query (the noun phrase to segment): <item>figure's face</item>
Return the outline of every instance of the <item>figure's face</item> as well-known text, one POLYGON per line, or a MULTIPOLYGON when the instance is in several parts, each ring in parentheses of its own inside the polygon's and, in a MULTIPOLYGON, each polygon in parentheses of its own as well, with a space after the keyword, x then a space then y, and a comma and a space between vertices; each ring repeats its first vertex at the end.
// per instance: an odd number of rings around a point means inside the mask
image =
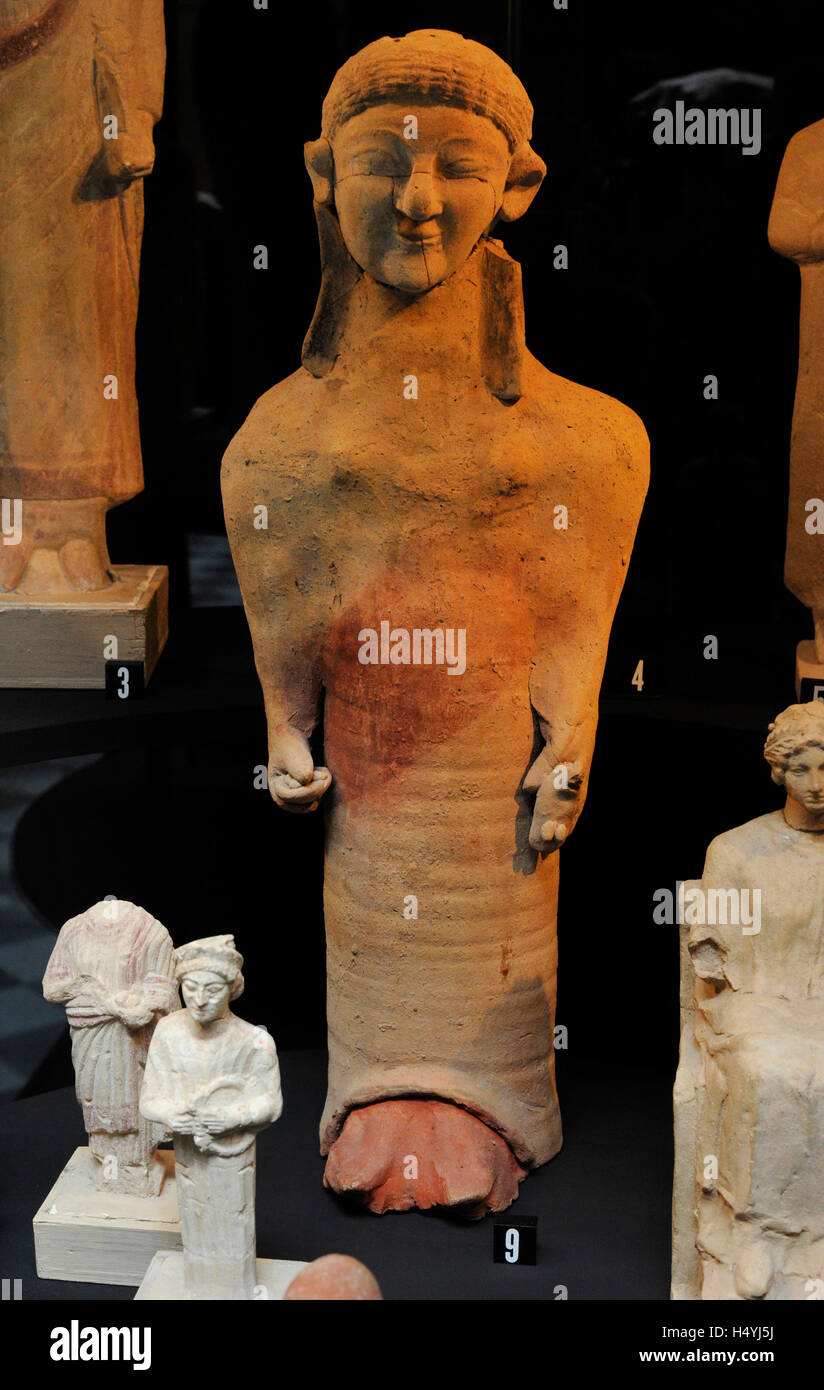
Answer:
POLYGON ((379 104, 348 120, 334 136, 332 147, 334 162, 334 196, 343 238, 352 257, 374 279, 411 294, 424 292, 445 279, 462 265, 495 218, 501 205, 510 165, 508 140, 488 118, 452 107, 379 104))
POLYGON ((784 772, 783 779, 786 791, 796 801, 813 817, 824 817, 824 748, 817 745, 808 745, 794 754, 784 772))
POLYGON ((198 970, 184 976, 181 985, 184 1001, 189 1013, 196 1022, 203 1024, 214 1022, 228 1011, 230 986, 222 977, 208 970, 198 970))

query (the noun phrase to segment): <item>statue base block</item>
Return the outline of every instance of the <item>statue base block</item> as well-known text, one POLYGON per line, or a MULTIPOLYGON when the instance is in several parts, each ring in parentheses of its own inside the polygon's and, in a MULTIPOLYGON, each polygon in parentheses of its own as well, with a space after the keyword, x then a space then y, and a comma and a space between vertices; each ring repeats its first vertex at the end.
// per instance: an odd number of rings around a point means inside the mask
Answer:
MULTIPOLYGON (((158 1251, 135 1295, 135 1300, 174 1301, 185 1301, 183 1274, 183 1253, 176 1251, 158 1251)), ((307 1262, 257 1258, 256 1263, 257 1292, 254 1301, 269 1299, 282 1301, 286 1290, 298 1273, 306 1267, 307 1262)))
POLYGON ((95 1185, 88 1147, 78 1147, 33 1219, 37 1274, 41 1278, 115 1285, 139 1285, 158 1250, 180 1250, 181 1244, 173 1155, 169 1150, 158 1150, 158 1156, 167 1167, 167 1175, 159 1196, 146 1198, 99 1190, 95 1185))
POLYGON ((145 686, 165 645, 168 632, 168 567, 131 565, 111 568, 118 580, 109 589, 50 600, 11 593, 0 593, 0 647, 4 653, 0 670, 0 688, 106 688, 106 658, 143 663, 145 686))
POLYGON ((824 699, 824 666, 817 659, 815 642, 811 640, 804 640, 797 645, 795 689, 799 702, 804 703, 817 699, 824 699))

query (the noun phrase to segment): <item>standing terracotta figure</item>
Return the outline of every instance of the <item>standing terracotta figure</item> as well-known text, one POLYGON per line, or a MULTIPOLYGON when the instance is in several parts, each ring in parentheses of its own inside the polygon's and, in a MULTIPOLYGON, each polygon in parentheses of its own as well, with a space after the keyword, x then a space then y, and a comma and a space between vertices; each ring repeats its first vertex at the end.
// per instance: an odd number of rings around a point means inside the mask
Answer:
POLYGON ((242 959, 229 935, 192 941, 178 949, 176 970, 186 1007, 157 1028, 149 1054, 140 1101, 141 1114, 148 1120, 167 1126, 174 1134, 176 1174, 183 1252, 184 1297, 191 1299, 252 1299, 256 1283, 255 1218, 256 1133, 278 1119, 282 1109, 278 1062, 274 1042, 264 1028, 254 1026, 232 1015, 228 1004, 243 992, 242 959))
POLYGON ((4 150, 0 176, 0 498, 22 502, 22 540, 0 544, 0 589, 39 596, 105 589, 113 584, 105 538, 105 511, 141 491, 142 471, 134 379, 134 342, 143 215, 142 180, 153 165, 152 129, 161 112, 165 53, 162 0, 0 0, 0 136, 4 150))
POLYGON ((708 848, 702 880, 684 894, 685 943, 690 957, 681 964, 687 986, 680 1062, 675 1088, 676 1148, 673 1254, 673 1297, 692 1299, 820 1299, 824 1294, 824 703, 815 701, 786 708, 772 724, 763 750, 775 782, 785 789, 785 806, 719 835, 708 848))
POLYGON ((790 591, 812 610, 815 628, 814 665, 824 666, 824 443, 824 120, 800 130, 790 141, 781 166, 767 233, 773 249, 798 263, 802 277, 798 377, 792 428, 785 582, 790 591))
POLYGON ((299 370, 263 396, 226 453, 223 475, 225 512, 268 715, 271 791, 278 805, 300 813, 327 806, 325 889, 330 1087, 320 1129, 328 1186, 357 1195, 375 1211, 447 1204, 474 1216, 509 1205, 526 1170, 551 1158, 562 1144, 553 1052, 558 850, 582 808, 594 742, 598 693, 612 619, 626 571, 647 480, 647 439, 630 409, 547 371, 524 347, 520 270, 489 232, 527 211, 546 170, 530 146, 532 107, 517 76, 494 53, 449 31, 422 31, 370 44, 339 70, 323 105, 322 136, 305 147, 322 246, 322 290, 299 370), (326 767, 314 767, 309 741, 323 707, 326 767))
POLYGON ((169 1136, 164 1126, 145 1122, 138 1111, 138 1100, 148 1048, 158 1018, 178 1008, 178 993, 174 978, 174 948, 166 928, 145 910, 127 901, 103 900, 63 925, 42 981, 45 999, 65 1005, 71 1034, 77 1096, 81 1103, 97 1187, 103 1190, 145 1196, 157 1195, 166 1171, 155 1155, 156 1145, 169 1136))

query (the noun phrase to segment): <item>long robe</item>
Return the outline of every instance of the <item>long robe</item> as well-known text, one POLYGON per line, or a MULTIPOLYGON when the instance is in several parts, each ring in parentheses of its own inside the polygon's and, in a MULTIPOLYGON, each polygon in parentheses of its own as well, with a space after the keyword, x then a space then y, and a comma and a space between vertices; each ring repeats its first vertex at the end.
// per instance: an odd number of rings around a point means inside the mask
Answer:
MULTIPOLYGON (((137 1029, 129 1029, 106 1008, 100 997, 138 989, 146 1006, 164 1014, 178 1008, 178 991, 174 976, 174 949, 170 936, 162 924, 136 905, 120 902, 116 920, 105 918, 105 903, 68 921, 62 928, 44 974, 43 989, 46 999, 65 1004, 71 1035, 76 1091, 81 1106, 92 1155, 102 1161, 114 1152, 120 1163, 148 1166, 158 1143, 169 1136, 163 1126, 147 1122, 139 1112, 139 1098, 144 1066, 156 1021, 137 1029)), ((105 1179, 101 1185, 116 1191, 116 1183, 105 1179)))
POLYGON ((230 1121, 234 1106, 241 1102, 251 1116, 251 1127, 211 1136, 203 1150, 192 1135, 176 1132, 174 1138, 176 1180, 184 1257, 184 1286, 187 1299, 251 1300, 255 1285, 255 1132, 278 1118, 282 1108, 277 1053, 269 1033, 230 1014, 202 1031, 191 1025, 185 1009, 163 1020, 155 1032, 146 1068, 140 1105, 170 1124, 175 1115, 200 1104, 230 1121))
POLYGON ((104 145, 103 118, 116 115, 121 133, 150 135, 161 109, 164 53, 162 0, 24 0, 0 0, 0 317, 0 495, 25 499, 107 498, 111 505, 137 494, 143 483, 134 378, 134 343, 143 216, 142 180, 106 188, 95 175, 104 145), (104 376, 118 377, 118 399, 104 399, 104 376))

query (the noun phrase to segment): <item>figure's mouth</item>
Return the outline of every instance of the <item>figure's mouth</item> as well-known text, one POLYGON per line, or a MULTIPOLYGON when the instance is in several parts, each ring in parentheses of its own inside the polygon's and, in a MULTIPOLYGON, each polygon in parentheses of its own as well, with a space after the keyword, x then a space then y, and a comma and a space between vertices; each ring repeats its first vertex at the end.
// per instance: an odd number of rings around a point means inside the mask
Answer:
POLYGON ((415 245, 428 246, 440 242, 441 238, 440 230, 436 223, 432 222, 417 223, 407 218, 402 218, 397 227, 397 234, 403 240, 415 245))

